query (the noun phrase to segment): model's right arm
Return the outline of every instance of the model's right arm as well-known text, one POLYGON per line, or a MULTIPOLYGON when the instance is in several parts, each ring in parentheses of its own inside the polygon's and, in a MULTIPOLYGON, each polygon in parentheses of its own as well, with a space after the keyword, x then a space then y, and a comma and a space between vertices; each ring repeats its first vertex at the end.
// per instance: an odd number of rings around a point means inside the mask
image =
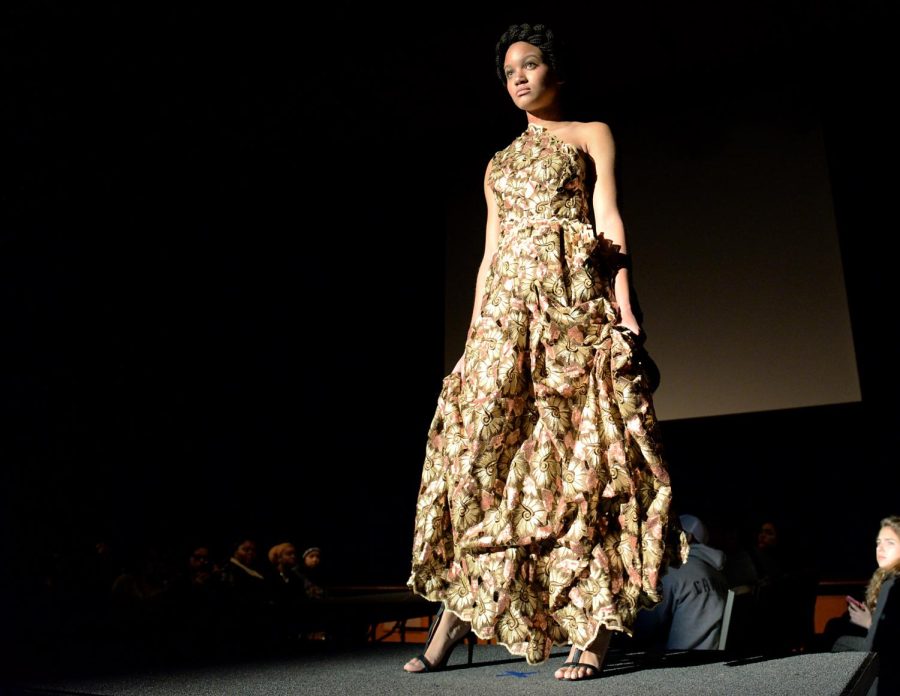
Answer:
POLYGON ((479 269, 476 283, 474 304, 469 328, 474 325, 480 314, 485 282, 488 274, 493 257, 498 248, 498 244, 500 229, 500 223, 496 199, 490 183, 490 175, 493 161, 489 161, 486 169, 484 181, 484 192, 487 205, 487 216, 484 253, 479 269))
MULTIPOLYGON (((485 243, 483 257, 477 275, 473 308, 469 328, 471 329, 480 315, 483 297, 484 287, 493 257, 498 248, 500 229, 500 222, 497 202, 490 181, 490 177, 492 166, 492 159, 487 166, 484 179, 484 191, 487 207, 487 218, 485 234, 485 243)), ((453 371, 462 373, 464 357, 461 357, 453 371)))

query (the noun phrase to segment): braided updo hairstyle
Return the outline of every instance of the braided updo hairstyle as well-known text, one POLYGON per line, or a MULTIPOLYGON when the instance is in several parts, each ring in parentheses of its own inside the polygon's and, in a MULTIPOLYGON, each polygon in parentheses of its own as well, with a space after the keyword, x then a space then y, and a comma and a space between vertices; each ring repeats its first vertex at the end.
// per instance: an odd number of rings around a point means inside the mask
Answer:
POLYGON ((513 44, 521 41, 526 42, 540 49, 544 59, 560 82, 565 79, 565 74, 562 56, 562 47, 561 42, 551 29, 542 24, 515 24, 508 27, 497 42, 495 51, 496 71, 501 83, 505 84, 504 61, 507 50, 513 44))

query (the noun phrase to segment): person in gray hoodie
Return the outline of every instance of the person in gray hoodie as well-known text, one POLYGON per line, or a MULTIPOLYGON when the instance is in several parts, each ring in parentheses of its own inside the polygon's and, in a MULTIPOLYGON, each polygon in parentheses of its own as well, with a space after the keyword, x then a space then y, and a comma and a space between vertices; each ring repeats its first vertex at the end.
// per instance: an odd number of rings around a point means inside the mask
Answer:
POLYGON ((651 649, 682 650, 713 650, 718 648, 728 588, 728 584, 724 573, 725 553, 706 545, 709 535, 705 525, 694 515, 684 514, 679 516, 680 523, 687 535, 690 546, 688 562, 677 568, 670 568, 662 578, 663 600, 651 610, 640 612, 634 626, 635 640, 651 649))

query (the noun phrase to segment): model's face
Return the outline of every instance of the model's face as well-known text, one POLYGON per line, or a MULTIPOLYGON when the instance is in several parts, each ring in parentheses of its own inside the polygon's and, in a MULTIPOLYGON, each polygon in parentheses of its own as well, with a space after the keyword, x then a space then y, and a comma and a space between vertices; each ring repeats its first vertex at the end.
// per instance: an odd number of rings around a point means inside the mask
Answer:
POLYGON ((507 91, 518 108, 532 112, 554 105, 559 95, 559 82, 548 64, 544 60, 543 55, 540 49, 526 42, 516 42, 508 48, 504 62, 504 71, 507 91))
POLYGON ((890 527, 883 527, 880 531, 876 541, 876 557, 879 568, 885 568, 895 565, 900 559, 900 538, 894 530, 890 527))

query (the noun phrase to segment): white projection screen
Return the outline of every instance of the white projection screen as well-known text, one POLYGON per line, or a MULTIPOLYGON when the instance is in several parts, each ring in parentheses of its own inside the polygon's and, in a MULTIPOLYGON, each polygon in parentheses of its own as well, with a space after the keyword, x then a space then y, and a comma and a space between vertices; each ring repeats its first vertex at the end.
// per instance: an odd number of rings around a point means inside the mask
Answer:
MULTIPOLYGON (((853 402, 861 399, 821 124, 807 115, 799 120, 787 109, 748 109, 723 122, 721 113, 710 117, 709 129, 695 123, 690 136, 661 118, 616 127, 620 206, 634 260, 634 285, 644 312, 649 351, 660 367, 663 379, 654 399, 659 419, 672 420, 853 402)), ((447 260, 445 365, 449 372, 462 352, 482 247, 485 209, 478 177, 491 153, 470 168, 476 182, 454 181, 447 200, 447 260)))

